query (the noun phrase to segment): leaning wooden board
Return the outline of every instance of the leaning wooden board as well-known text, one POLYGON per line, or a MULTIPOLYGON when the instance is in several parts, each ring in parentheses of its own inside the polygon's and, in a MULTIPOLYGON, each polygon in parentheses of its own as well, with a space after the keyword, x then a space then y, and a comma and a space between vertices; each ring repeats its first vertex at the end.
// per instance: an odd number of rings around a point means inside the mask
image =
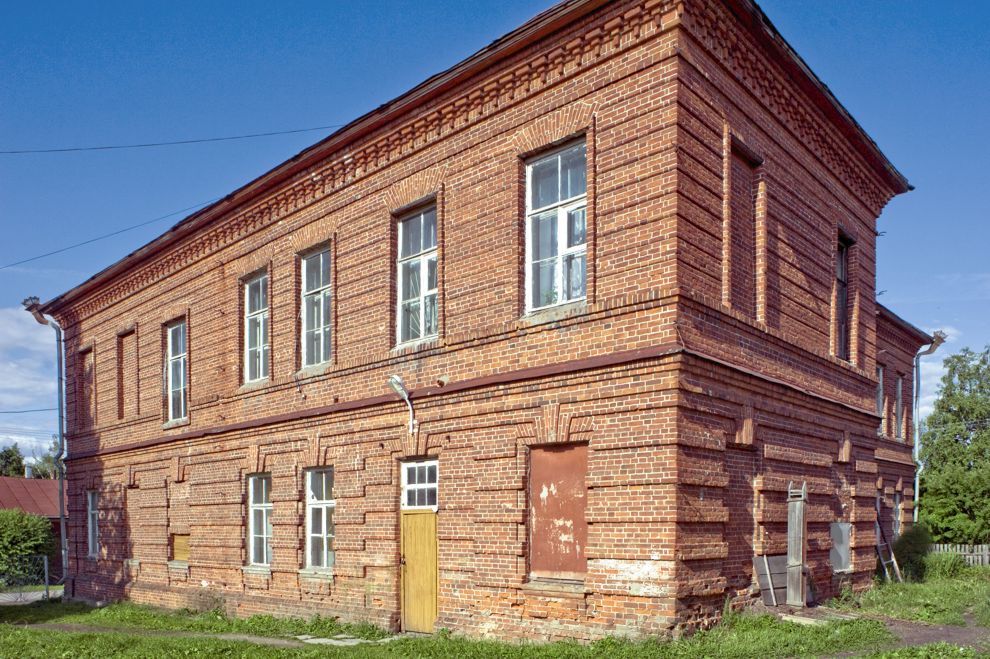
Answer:
POLYGON ((768 606, 778 606, 786 603, 787 555, 776 555, 774 556, 753 556, 753 563, 764 604, 768 606))

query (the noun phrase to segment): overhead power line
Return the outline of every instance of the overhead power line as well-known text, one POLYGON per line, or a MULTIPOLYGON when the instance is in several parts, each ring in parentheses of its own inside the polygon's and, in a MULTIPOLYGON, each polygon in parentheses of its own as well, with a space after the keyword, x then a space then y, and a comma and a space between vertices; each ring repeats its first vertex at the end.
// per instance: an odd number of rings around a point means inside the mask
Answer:
POLYGON ((55 411, 57 408, 35 408, 37 409, 13 410, 0 410, 0 414, 22 414, 38 412, 42 412, 55 411))
POLYGON ((0 266, 0 270, 9 268, 27 263, 58 254, 105 239, 145 226, 158 222, 173 216, 197 209, 221 199, 223 197, 215 197, 215 198, 186 207, 149 220, 145 221, 71 245, 0 266))
POLYGON ((239 135, 201 138, 181 140, 126 144, 90 146, 25 149, 12 149, 0 150, 0 155, 50 154, 57 153, 121 150, 207 143, 239 140, 300 133, 339 128, 346 124, 336 124, 331 125, 239 135))

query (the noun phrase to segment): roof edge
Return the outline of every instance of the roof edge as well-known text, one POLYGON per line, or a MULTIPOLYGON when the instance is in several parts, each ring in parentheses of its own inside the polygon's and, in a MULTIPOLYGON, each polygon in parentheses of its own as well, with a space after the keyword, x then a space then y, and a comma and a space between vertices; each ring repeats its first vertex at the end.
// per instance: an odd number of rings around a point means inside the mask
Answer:
POLYGON ((877 302, 877 315, 882 317, 905 330, 919 340, 921 345, 926 345, 930 344, 934 341, 934 337, 928 333, 902 318, 887 307, 877 302))

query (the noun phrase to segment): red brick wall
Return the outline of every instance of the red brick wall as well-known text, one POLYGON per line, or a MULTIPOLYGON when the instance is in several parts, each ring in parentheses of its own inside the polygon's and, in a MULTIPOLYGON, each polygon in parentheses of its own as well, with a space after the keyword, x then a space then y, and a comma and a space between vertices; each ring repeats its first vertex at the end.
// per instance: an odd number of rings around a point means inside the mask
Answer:
MULTIPOLYGON (((66 326, 70 376, 80 376, 79 346, 94 347, 97 423, 89 428, 73 387, 69 387, 71 560, 76 595, 100 600, 120 597, 175 606, 224 606, 231 612, 334 615, 396 627, 399 617, 399 459, 427 455, 439 457, 439 626, 475 634, 543 638, 637 635, 713 623, 728 595, 741 604, 753 596, 751 556, 785 550, 787 482, 809 483, 809 560, 817 594, 834 593, 837 581, 827 563, 830 521, 854 521, 854 580, 864 586, 872 569, 873 496, 881 473, 909 474, 908 447, 877 438, 874 406, 876 331, 873 297, 875 217, 892 193, 722 4, 627 2, 614 2, 524 48, 402 118, 385 125, 243 208, 238 208, 57 313, 66 326), (586 139, 588 159, 588 300, 526 316, 522 262, 525 158, 577 135, 586 139), (587 576, 582 584, 550 584, 529 578, 528 473, 530 445, 587 442, 587 576), (395 219, 404 209, 427 198, 437 203, 441 331, 436 340, 395 348, 395 219), (328 240, 333 254, 333 359, 329 365, 299 371, 299 253, 328 240), (303 469, 332 464, 335 471, 336 564, 331 578, 304 572, 303 469), (241 278, 264 267, 270 276, 271 379, 242 385, 241 278), (164 424, 162 324, 181 316, 189 323, 189 422, 164 424), (271 571, 246 571, 246 477, 271 473, 274 535, 271 571), (840 230, 857 240, 852 266, 853 364, 834 358, 834 246, 840 230), (101 557, 85 559, 85 490, 101 492, 101 557), (733 281, 726 281, 725 230, 734 217, 749 226, 733 281), (414 395, 418 429, 406 434, 407 410, 385 383, 399 372, 414 395), (752 182, 733 188, 729 174, 733 139, 752 164, 752 182), (169 537, 190 533, 189 565, 170 563, 169 537)), ((891 337, 908 355, 917 338, 891 337)))

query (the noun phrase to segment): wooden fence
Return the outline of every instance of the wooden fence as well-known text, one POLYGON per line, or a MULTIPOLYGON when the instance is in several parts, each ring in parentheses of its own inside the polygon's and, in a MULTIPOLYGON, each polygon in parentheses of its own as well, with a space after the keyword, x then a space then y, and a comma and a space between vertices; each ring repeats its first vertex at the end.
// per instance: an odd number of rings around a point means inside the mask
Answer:
POLYGON ((961 555, 969 566, 990 566, 990 544, 976 545, 946 544, 932 544, 931 551, 937 553, 953 553, 961 555))

